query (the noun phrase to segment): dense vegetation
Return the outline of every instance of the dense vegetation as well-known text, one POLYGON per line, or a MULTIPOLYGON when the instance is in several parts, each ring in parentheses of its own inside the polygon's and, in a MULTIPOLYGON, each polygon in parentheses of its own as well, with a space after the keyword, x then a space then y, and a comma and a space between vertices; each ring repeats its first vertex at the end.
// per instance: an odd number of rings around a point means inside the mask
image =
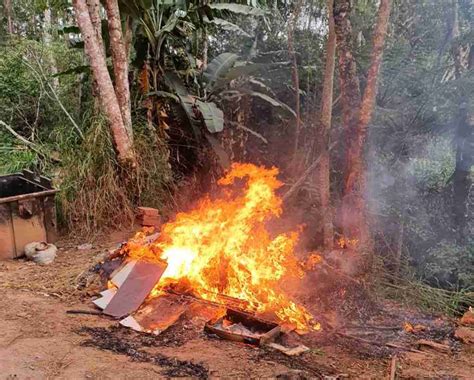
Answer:
POLYGON ((305 249, 330 249, 341 235, 360 238, 371 257, 371 265, 382 265, 392 286, 395 279, 418 280, 450 290, 472 291, 474 272, 473 169, 474 77, 473 73, 474 7, 470 0, 385 0, 325 1, 319 0, 222 2, 139 0, 118 2, 119 13, 114 12, 116 1, 17 1, 3 1, 0 37, 0 174, 31 168, 51 176, 59 188, 58 207, 63 227, 71 232, 89 234, 131 223, 136 205, 158 206, 168 216, 211 188, 215 178, 233 161, 250 161, 279 167, 292 195, 285 199, 291 219, 305 224, 305 249), (103 56, 104 71, 91 57, 91 50, 103 56), (377 68, 377 42, 384 49, 381 67, 377 68), (335 69, 330 70, 331 42, 336 51, 335 69), (75 21, 81 6, 86 8, 87 19, 75 21), (104 96, 114 101, 115 108, 105 108, 104 96), (375 104, 371 104, 370 90, 378 87, 375 104), (384 22, 383 5, 388 6, 389 20, 384 22), (362 225, 367 225, 369 236, 365 237, 362 225))

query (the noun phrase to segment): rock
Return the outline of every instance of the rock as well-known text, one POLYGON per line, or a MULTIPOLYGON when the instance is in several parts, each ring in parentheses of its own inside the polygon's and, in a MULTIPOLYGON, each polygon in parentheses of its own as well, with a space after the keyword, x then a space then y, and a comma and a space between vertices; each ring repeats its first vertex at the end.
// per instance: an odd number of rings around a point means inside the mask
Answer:
POLYGON ((465 312, 460 321, 461 324, 466 325, 473 325, 474 327, 474 311, 472 307, 469 307, 469 310, 465 312))
POLYGON ((467 327, 460 327, 456 329, 454 334, 456 338, 467 344, 474 343, 474 330, 467 327))
POLYGON ((77 247, 78 250, 89 250, 93 248, 93 245, 89 243, 85 243, 83 244, 82 244, 78 246, 77 247))

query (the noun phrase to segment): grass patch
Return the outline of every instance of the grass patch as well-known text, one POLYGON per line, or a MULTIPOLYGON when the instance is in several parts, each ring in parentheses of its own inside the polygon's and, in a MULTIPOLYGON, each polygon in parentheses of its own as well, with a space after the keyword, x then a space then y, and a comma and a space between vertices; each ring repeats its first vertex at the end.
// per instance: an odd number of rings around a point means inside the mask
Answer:
POLYGON ((420 280, 397 277, 385 271, 381 275, 377 282, 376 290, 382 297, 396 300, 407 306, 411 307, 415 306, 420 309, 428 312, 441 313, 453 316, 459 316, 470 306, 474 305, 474 292, 472 288, 468 288, 456 290, 449 290, 433 287, 424 283, 420 280))

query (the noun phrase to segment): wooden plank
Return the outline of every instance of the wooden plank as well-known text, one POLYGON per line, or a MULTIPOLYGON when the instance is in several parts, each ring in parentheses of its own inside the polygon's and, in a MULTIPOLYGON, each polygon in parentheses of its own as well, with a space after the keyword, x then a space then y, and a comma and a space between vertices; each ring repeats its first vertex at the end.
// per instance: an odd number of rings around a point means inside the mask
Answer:
POLYGON ((56 242, 58 237, 57 228, 57 221, 54 195, 44 197, 43 203, 44 223, 46 231, 47 239, 47 243, 52 243, 56 242))
POLYGON ((113 273, 112 272, 111 281, 116 287, 120 288, 130 274, 137 261, 130 261, 123 266, 117 271, 113 273))
POLYGON ((188 309, 193 302, 191 299, 172 294, 166 294, 152 299, 142 306, 134 315, 135 320, 146 330, 158 334, 164 331, 178 320, 188 309))
POLYGON ((14 234, 12 222, 10 204, 0 204, 0 259, 10 259, 16 257, 16 251, 15 247, 14 234))
POLYGON ((11 204, 12 216, 12 220, 16 251, 16 256, 18 257, 24 255, 24 246, 28 243, 36 241, 46 241, 46 232, 43 221, 43 211, 38 199, 33 199, 29 200, 25 200, 16 202, 11 204))
POLYGON ((121 318, 133 312, 138 309, 154 287, 158 282, 166 268, 166 263, 156 262, 154 263, 142 261, 138 261, 135 265, 127 278, 104 310, 104 314, 117 318, 121 318))
POLYGON ((13 196, 2 198, 0 198, 0 204, 4 203, 8 203, 18 201, 27 200, 39 197, 45 196, 52 195, 60 191, 59 190, 53 189, 52 189, 48 190, 37 192, 13 196))

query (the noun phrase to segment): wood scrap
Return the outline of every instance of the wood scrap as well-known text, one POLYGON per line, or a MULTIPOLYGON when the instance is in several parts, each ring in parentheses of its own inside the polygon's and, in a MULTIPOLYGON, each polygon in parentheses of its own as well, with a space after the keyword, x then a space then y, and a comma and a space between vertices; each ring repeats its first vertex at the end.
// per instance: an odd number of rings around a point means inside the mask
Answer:
POLYGON ((384 346, 401 350, 406 351, 421 353, 425 354, 425 352, 411 348, 403 346, 398 345, 390 342, 384 343, 382 343, 378 341, 373 341, 354 336, 350 335, 341 332, 337 332, 334 334, 342 337, 359 341, 363 343, 369 344, 377 346, 384 346))
POLYGON ((288 347, 275 343, 270 343, 266 346, 268 346, 281 352, 288 356, 298 356, 304 353, 309 351, 310 349, 309 347, 302 345, 301 345, 294 347, 288 347))
POLYGON ((390 369, 390 380, 394 380, 396 379, 397 369, 397 355, 394 355, 391 360, 390 369))
POLYGON ((469 307, 469 308, 460 319, 460 323, 464 325, 473 325, 474 327, 474 311, 472 307, 469 307))
POLYGON ((122 318, 138 309, 149 294, 158 282, 168 265, 163 262, 154 262, 138 261, 134 266, 130 273, 115 295, 104 310, 104 314, 117 318, 122 318))
POLYGON ((94 315, 102 315, 102 313, 101 311, 93 310, 82 310, 72 309, 66 311, 66 314, 77 314, 94 315))
POLYGON ((424 347, 428 347, 433 349, 439 352, 446 353, 450 353, 451 349, 448 345, 443 344, 429 340, 423 339, 421 339, 416 342, 417 347, 420 349, 424 347))
POLYGON ((467 344, 472 343, 474 343, 474 330, 467 327, 458 327, 455 331, 454 336, 458 339, 467 344))
POLYGON ((115 295, 117 291, 115 288, 111 288, 101 292, 101 297, 96 299, 92 301, 95 305, 101 309, 105 309, 108 304, 115 295))

